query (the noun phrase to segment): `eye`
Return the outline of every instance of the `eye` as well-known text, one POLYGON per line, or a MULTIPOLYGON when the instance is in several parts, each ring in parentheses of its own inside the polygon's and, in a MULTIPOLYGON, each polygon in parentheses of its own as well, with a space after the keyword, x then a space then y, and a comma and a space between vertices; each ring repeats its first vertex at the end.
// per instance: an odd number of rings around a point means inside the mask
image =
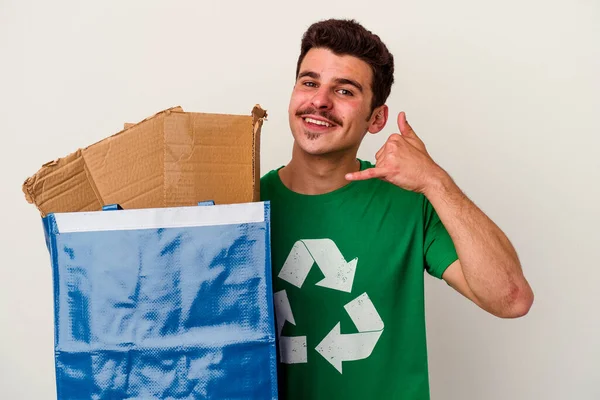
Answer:
POLYGON ((301 84, 308 87, 315 87, 317 86, 315 82, 310 81, 306 81, 301 84))
POLYGON ((350 91, 346 89, 339 89, 337 92, 342 95, 347 96, 353 96, 353 93, 350 91))

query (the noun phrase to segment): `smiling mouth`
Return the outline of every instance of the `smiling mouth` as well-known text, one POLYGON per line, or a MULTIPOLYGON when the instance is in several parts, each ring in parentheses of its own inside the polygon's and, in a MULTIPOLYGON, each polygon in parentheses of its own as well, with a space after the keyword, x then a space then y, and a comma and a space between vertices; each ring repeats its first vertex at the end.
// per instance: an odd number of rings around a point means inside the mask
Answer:
POLYGON ((325 127, 333 127, 334 125, 330 123, 323 121, 314 119, 309 117, 306 117, 302 119, 307 123, 325 127))

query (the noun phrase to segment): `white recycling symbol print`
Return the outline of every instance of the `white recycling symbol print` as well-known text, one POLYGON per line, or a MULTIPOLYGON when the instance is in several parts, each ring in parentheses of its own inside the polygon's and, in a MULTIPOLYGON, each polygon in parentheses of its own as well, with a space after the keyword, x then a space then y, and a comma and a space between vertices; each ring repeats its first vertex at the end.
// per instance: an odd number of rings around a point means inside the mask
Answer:
MULTIPOLYGON (((300 289, 314 263, 320 268, 325 278, 315 285, 335 290, 351 293, 353 282, 358 260, 357 258, 347 262, 333 241, 329 239, 313 239, 309 240, 300 240, 295 243, 280 272, 277 276, 300 289)), ((314 349, 342 374, 342 362, 361 360, 370 356, 384 329, 384 324, 367 293, 363 293, 348 303, 344 307, 357 329, 359 333, 347 334, 341 334, 339 321, 314 349)), ((307 336, 281 336, 285 321, 296 325, 286 290, 275 292, 274 296, 281 362, 287 364, 308 363, 307 336)))

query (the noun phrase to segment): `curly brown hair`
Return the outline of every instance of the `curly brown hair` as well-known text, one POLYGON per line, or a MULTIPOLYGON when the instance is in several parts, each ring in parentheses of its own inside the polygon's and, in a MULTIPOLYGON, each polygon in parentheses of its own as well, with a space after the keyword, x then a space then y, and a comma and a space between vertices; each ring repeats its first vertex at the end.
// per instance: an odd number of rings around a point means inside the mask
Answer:
POLYGON ((328 49, 337 55, 348 55, 356 57, 369 64, 373 72, 372 87, 373 97, 371 103, 371 111, 385 103, 390 93, 394 80, 394 63, 393 56, 379 37, 354 20, 329 19, 312 24, 303 35, 301 43, 301 51, 298 59, 296 73, 296 79, 300 71, 300 66, 308 51, 313 48, 323 48, 328 49))

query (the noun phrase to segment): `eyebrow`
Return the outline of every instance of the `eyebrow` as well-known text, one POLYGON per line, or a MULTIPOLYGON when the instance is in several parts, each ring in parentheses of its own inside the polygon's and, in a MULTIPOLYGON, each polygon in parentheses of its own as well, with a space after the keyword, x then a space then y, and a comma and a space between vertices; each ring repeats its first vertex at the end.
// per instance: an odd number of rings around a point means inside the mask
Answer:
MULTIPOLYGON (((337 78, 333 81, 338 84, 347 84, 356 87, 361 93, 363 92, 363 88, 361 84, 360 84, 356 81, 346 78, 337 78)), ((298 80, 304 77, 309 77, 316 80, 320 79, 320 74, 317 73, 312 71, 304 71, 300 73, 299 74, 297 80, 298 78, 298 80)))

